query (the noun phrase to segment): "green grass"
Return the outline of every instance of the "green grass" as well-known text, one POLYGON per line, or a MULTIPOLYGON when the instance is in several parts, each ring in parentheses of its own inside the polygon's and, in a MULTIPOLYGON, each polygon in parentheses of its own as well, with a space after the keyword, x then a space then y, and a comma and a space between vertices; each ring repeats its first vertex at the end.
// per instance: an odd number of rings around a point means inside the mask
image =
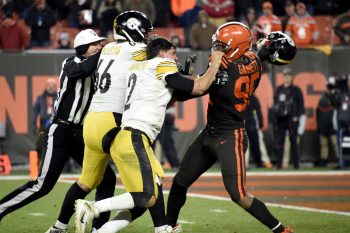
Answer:
MULTIPOLYGON (((247 213, 231 202, 227 201, 218 201, 199 198, 193 198, 189 197, 186 204, 181 213, 180 220, 184 220, 191 223, 183 223, 183 232, 204 233, 268 233, 270 231, 247 213)), ((39 233, 44 232, 54 223, 59 212, 62 201, 70 184, 58 183, 50 194, 10 214, 4 218, 0 224, 0 233, 28 233, 32 232, 39 233)), ((269 207, 272 213, 284 223, 294 226, 296 233, 346 233, 350 232, 350 225, 349 216, 342 216, 334 214, 318 213, 287 209, 281 208, 269 207)), ((148 212, 144 216, 137 220, 125 229, 122 233, 149 233, 153 232, 153 225, 148 212)), ((25 180, 15 181, 10 181, 0 180, 0 199, 14 189, 25 183, 25 180)), ((69 227, 69 232, 74 232, 74 228, 73 219, 71 219, 69 227)), ((92 199, 94 195, 89 195, 88 199, 92 199)), ((118 193, 123 192, 118 189, 118 193)))

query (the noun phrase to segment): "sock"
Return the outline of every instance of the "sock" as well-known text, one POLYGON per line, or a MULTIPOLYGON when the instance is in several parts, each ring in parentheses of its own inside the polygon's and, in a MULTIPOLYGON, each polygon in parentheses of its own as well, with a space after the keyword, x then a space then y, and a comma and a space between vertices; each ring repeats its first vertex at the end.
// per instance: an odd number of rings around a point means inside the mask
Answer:
MULTIPOLYGON (((256 198, 254 198, 252 203, 249 209, 247 209, 247 213, 248 212, 258 220, 266 226, 271 229, 275 228, 278 224, 280 224, 278 220, 270 213, 265 204, 256 198)), ((283 227, 282 225, 279 226, 283 227)))
POLYGON ((154 227, 157 227, 167 225, 165 214, 164 199, 163 194, 162 185, 157 185, 158 187, 158 197, 154 206, 150 207, 149 210, 150 213, 153 221, 154 227))
POLYGON ((182 207, 185 203, 186 202, 186 198, 187 188, 183 187, 182 186, 175 183, 173 183, 169 194, 167 205, 167 215, 166 217, 167 223, 173 227, 175 227, 177 222, 180 211, 182 207))
POLYGON ((275 227, 271 229, 274 233, 282 233, 285 229, 283 225, 279 222, 275 227))
POLYGON ((97 233, 114 233, 119 231, 123 229, 130 224, 130 222, 126 220, 112 220, 104 224, 101 228, 97 230, 97 233))
POLYGON ((131 209, 135 207, 133 198, 132 197, 130 193, 125 193, 120 195, 102 200, 94 203, 94 207, 95 207, 98 209, 99 213, 102 213, 107 211, 116 210, 131 209))
POLYGON ((119 210, 114 218, 110 221, 104 224, 97 232, 100 233, 112 233, 117 232, 121 230, 127 226, 132 222, 132 216, 130 210, 119 210))
POLYGON ((80 188, 80 186, 76 183, 74 183, 70 188, 66 194, 65 198, 62 205, 60 213, 58 219, 59 222, 67 225, 72 215, 74 214, 75 210, 74 208, 75 204, 75 200, 80 199, 84 199, 88 194, 89 193, 80 188))
POLYGON ((145 213, 147 209, 146 208, 142 208, 136 207, 132 209, 130 209, 130 210, 132 218, 131 217, 132 221, 133 221, 144 214, 145 213))
MULTIPOLYGON (((108 198, 113 197, 114 195, 115 186, 116 182, 116 178, 115 174, 113 170, 110 166, 107 166, 101 182, 97 187, 96 190, 95 201, 99 201, 108 198)), ((98 229, 100 228, 109 220, 110 216, 110 211, 106 211, 108 212, 101 213, 98 218, 94 218, 92 225, 94 228, 98 229)))
POLYGON ((54 226, 54 228, 63 229, 63 230, 67 229, 68 224, 61 223, 61 222, 57 220, 54 226))

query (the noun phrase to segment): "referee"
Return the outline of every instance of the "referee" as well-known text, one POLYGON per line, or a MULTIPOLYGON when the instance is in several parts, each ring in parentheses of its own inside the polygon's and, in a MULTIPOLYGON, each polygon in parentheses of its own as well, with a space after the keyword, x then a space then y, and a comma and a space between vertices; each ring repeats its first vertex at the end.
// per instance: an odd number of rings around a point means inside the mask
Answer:
MULTIPOLYGON (((82 133, 82 124, 90 104, 94 92, 95 72, 102 47, 99 43, 106 38, 99 37, 92 29, 87 29, 82 31, 76 36, 74 41, 75 55, 64 60, 62 64, 62 69, 60 75, 60 89, 54 105, 54 114, 52 123, 48 129, 46 140, 43 150, 44 158, 42 162, 38 178, 34 181, 30 181, 12 192, 0 200, 0 220, 8 214, 46 195, 52 190, 58 179, 67 161, 72 157, 81 167, 84 154, 84 143, 82 133)), ((108 165, 102 183, 97 187, 96 200, 102 199, 113 196, 116 178, 112 168, 108 165)), ((57 223, 47 232, 65 232, 70 218, 74 212, 73 205, 64 203, 59 217, 57 223)), ((105 222, 109 220, 109 212, 94 222, 95 227, 99 228, 105 222)), ((70 200, 74 203, 75 200, 70 200)))

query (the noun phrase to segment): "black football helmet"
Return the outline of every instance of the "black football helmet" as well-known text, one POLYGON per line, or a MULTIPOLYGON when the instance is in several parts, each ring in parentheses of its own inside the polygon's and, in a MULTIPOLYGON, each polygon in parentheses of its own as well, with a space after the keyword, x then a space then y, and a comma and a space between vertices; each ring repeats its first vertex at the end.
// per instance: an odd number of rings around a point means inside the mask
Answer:
POLYGON ((117 16, 114 21, 113 29, 115 34, 117 35, 117 39, 121 37, 127 40, 131 43, 140 42, 145 42, 148 38, 148 33, 153 30, 153 26, 151 22, 145 14, 141 12, 137 11, 125 11, 117 16))
POLYGON ((280 31, 275 31, 266 36, 265 38, 261 39, 257 42, 257 46, 258 50, 263 49, 267 49, 268 53, 268 58, 266 59, 269 63, 280 66, 289 64, 293 59, 295 57, 296 53, 297 50, 294 42, 292 38, 280 31))

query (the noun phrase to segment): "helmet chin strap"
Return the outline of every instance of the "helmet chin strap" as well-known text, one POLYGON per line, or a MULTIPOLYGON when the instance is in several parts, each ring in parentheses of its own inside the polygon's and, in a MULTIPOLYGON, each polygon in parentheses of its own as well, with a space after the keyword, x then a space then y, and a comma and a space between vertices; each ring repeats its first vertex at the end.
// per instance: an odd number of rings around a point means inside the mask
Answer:
POLYGON ((271 61, 275 61, 279 59, 279 53, 278 53, 280 49, 281 48, 278 48, 271 57, 271 61))
POLYGON ((131 45, 135 45, 135 42, 129 35, 125 30, 122 30, 122 31, 127 38, 127 39, 131 45))
MULTIPOLYGON (((135 42, 125 30, 122 30, 122 31, 126 37, 126 39, 133 45, 135 45, 136 42, 135 42)), ((137 28, 134 29, 140 34, 142 38, 145 38, 144 34, 142 34, 142 32, 137 28)), ((124 40, 125 38, 125 37, 121 36, 122 37, 123 37, 124 40)))
POLYGON ((139 30, 139 28, 134 29, 140 34, 142 38, 145 38, 144 34, 139 30))

